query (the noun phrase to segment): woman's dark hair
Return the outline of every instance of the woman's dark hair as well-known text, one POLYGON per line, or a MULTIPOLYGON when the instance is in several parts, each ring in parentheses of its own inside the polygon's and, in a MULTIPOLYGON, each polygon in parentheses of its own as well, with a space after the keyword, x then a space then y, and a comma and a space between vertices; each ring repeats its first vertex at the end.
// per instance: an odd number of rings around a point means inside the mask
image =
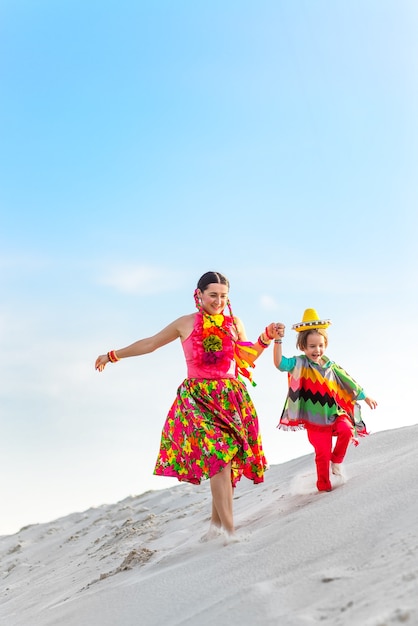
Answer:
POLYGON ((223 275, 217 272, 211 272, 206 273, 202 275, 197 284, 197 288, 202 292, 206 290, 209 284, 214 283, 222 284, 227 286, 229 291, 229 282, 227 278, 223 275))

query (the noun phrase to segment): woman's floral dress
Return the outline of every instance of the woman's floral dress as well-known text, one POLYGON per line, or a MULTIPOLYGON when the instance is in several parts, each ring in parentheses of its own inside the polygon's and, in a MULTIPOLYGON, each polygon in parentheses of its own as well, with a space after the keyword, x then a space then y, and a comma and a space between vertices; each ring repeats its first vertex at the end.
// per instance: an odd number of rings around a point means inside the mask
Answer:
POLYGON ((234 487, 243 475, 255 483, 262 482, 267 465, 263 450, 256 411, 245 385, 238 376, 234 355, 233 324, 232 319, 226 316, 208 316, 200 312, 196 314, 195 324, 192 334, 182 343, 189 375, 178 388, 176 397, 170 409, 162 431, 160 448, 154 472, 157 475, 175 477, 179 480, 197 484, 221 471, 228 463, 232 462, 231 482, 234 487))

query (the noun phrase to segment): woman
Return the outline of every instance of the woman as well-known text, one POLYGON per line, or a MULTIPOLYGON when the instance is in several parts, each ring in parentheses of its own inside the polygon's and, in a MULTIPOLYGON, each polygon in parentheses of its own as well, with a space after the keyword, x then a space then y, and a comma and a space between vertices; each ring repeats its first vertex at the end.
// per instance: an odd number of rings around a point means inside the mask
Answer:
POLYGON ((256 411, 241 376, 252 379, 248 368, 254 367, 254 361, 280 332, 272 322, 254 344, 247 342, 244 327, 240 319, 233 316, 229 300, 229 280, 218 272, 207 272, 199 279, 195 293, 196 312, 178 318, 152 337, 142 339, 122 349, 97 357, 95 368, 101 372, 108 362, 115 362, 123 358, 147 354, 179 338, 182 343, 187 366, 187 377, 180 386, 163 428, 160 449, 154 471, 156 475, 175 477, 182 481, 198 484, 204 479, 210 478, 212 498, 211 526, 207 538, 224 531, 229 536, 234 536, 233 507, 233 490, 242 475, 258 483, 262 482, 266 464, 261 441, 256 411), (226 307, 229 315, 223 314, 226 307))

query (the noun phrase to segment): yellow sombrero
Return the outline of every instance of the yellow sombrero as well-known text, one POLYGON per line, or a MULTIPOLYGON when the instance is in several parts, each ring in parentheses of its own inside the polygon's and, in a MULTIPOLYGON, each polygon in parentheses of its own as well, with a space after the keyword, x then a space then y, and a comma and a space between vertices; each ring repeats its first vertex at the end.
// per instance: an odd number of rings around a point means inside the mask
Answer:
POLYGON ((297 332, 314 329, 324 329, 328 328, 331 324, 331 320, 320 320, 316 310, 314 309, 306 309, 303 315, 302 322, 293 325, 291 328, 297 332))

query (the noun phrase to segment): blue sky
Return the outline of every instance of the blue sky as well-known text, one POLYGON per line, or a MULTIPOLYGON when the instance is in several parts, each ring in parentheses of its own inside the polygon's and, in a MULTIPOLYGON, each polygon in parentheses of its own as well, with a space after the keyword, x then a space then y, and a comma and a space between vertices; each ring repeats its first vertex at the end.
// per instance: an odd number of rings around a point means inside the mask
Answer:
MULTIPOLYGON (((416 416, 403 399, 416 380, 409 363, 417 348, 412 322, 417 309, 418 89, 418 6, 411 0, 324 1, 234 0, 224 2, 109 0, 103 2, 3 0, 0 10, 0 334, 3 357, 0 361, 0 496, 2 504, 0 534, 145 491, 171 486, 177 482, 151 476, 163 421, 185 372, 180 345, 175 343, 145 357, 121 362, 99 374, 93 368, 96 355, 154 333, 178 316, 193 311, 193 291, 199 275, 214 268, 230 277, 232 306, 254 340, 269 321, 282 321, 288 325, 284 354, 295 354, 295 337, 290 328, 311 307, 332 321, 328 354, 349 371, 379 403, 377 412, 363 411, 370 430, 375 431, 416 423, 416 416)), ((269 352, 258 361, 254 374, 258 386, 250 391, 257 407, 268 460, 272 465, 312 451, 303 435, 276 431, 286 391, 285 375, 275 372, 269 352)))

